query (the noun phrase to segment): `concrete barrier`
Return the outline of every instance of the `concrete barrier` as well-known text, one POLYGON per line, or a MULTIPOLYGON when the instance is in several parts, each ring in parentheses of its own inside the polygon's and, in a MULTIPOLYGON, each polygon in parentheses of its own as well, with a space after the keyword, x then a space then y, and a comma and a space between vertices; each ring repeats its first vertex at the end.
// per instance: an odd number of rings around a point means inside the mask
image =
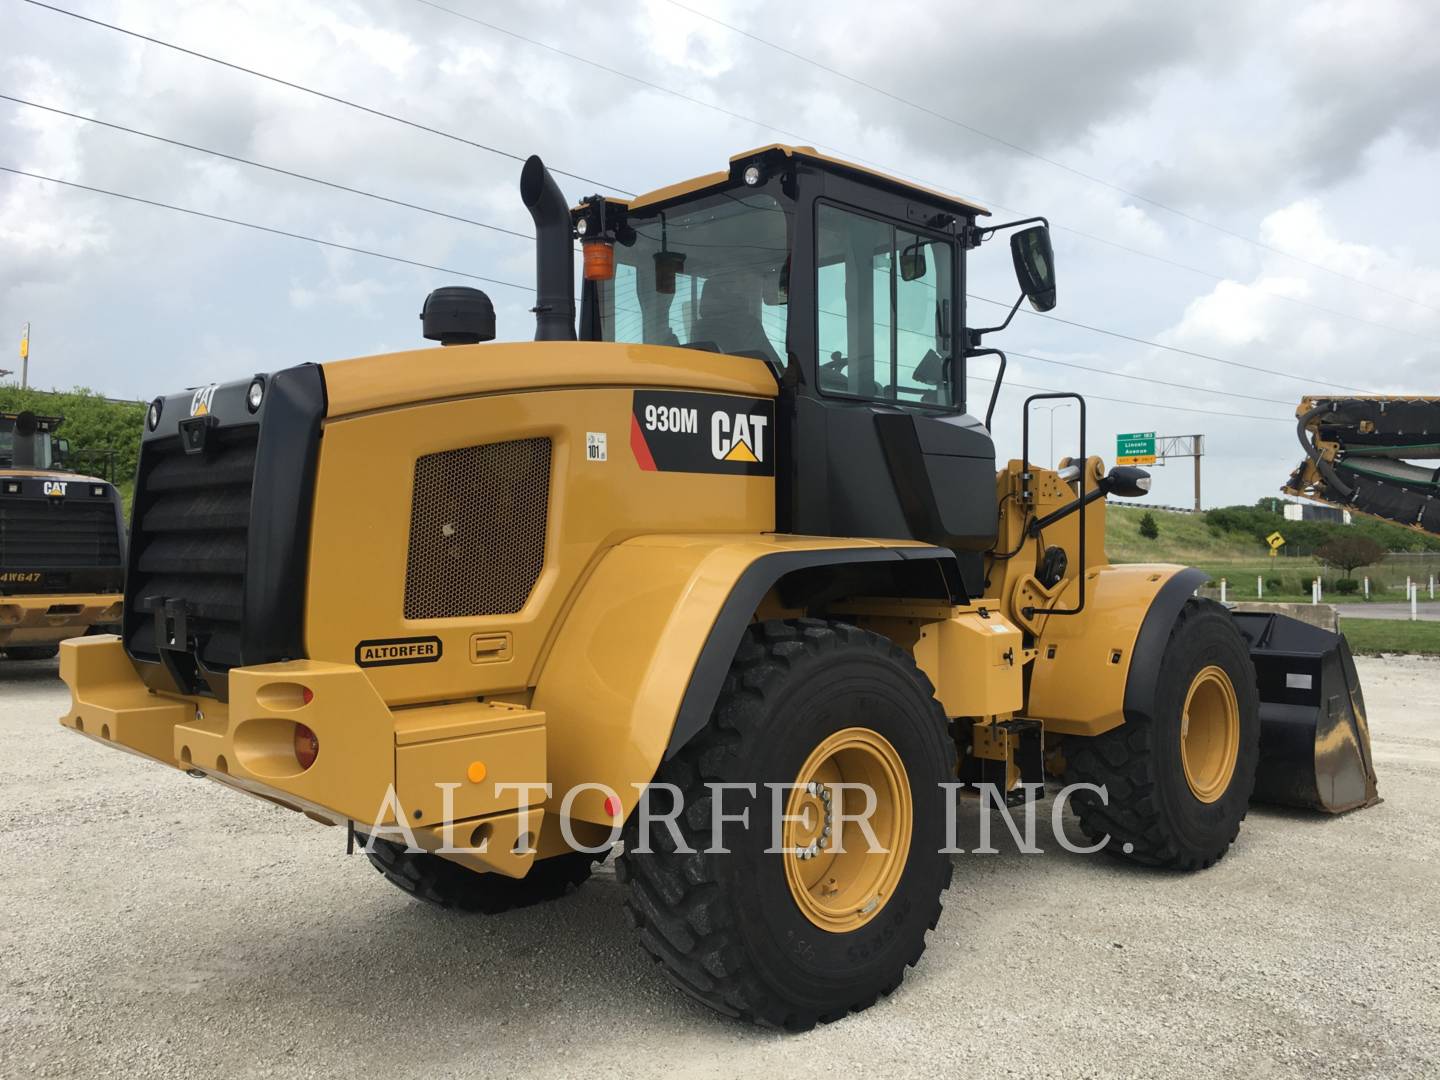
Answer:
POLYGON ((1258 612, 1271 612, 1289 616, 1311 625, 1333 632, 1339 632, 1340 628, 1339 612, 1336 605, 1326 604, 1248 602, 1238 602, 1230 605, 1232 610, 1258 612))

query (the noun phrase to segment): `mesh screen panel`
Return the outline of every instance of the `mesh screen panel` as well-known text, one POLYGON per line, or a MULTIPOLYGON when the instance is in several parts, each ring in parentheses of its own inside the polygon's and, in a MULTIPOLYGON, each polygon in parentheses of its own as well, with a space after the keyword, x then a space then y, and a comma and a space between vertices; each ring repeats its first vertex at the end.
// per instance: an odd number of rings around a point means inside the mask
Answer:
POLYGON ((547 438, 531 438, 459 449, 422 456, 416 461, 404 608, 406 619, 428 619, 516 613, 523 608, 542 570, 546 535, 552 442, 547 438))

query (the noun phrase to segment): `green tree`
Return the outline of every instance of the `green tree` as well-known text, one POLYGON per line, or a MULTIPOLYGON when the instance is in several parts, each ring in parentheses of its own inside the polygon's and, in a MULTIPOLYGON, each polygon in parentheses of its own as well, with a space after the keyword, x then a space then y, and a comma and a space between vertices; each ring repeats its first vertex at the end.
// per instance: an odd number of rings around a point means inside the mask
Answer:
POLYGON ((1326 566, 1344 571, 1347 578, 1352 576, 1356 568, 1373 565, 1385 557, 1386 551, 1379 543, 1369 537, 1358 535, 1337 536, 1327 540, 1317 547, 1315 553, 1317 559, 1326 566))
POLYGON ((1154 516, 1151 512, 1146 511, 1141 518, 1139 525, 1139 532, 1142 537, 1151 540, 1156 540, 1159 536, 1159 528, 1154 516))
MULTIPOLYGON (((0 386, 0 411, 15 412, 28 410, 43 415, 64 417, 64 423, 57 434, 68 440, 73 454, 81 450, 113 450, 115 454, 115 474, 118 481, 129 482, 135 471, 146 408, 144 403, 110 401, 97 392, 82 387, 69 391, 44 391, 20 388, 11 384, 0 386)), ((101 469, 101 462, 95 458, 76 457, 72 464, 81 469, 101 469)))

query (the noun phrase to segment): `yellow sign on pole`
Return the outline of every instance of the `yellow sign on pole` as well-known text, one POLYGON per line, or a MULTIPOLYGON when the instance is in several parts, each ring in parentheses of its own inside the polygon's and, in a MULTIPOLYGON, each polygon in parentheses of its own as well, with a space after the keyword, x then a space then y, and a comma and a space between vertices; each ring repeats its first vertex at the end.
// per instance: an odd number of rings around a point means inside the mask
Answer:
POLYGON ((24 326, 20 343, 19 357, 22 361, 28 359, 29 347, 29 340, 30 324, 27 322, 24 326))
POLYGON ((1276 555, 1279 548, 1283 547, 1286 542, 1284 537, 1280 532, 1276 531, 1265 538, 1270 547, 1272 556, 1276 555))

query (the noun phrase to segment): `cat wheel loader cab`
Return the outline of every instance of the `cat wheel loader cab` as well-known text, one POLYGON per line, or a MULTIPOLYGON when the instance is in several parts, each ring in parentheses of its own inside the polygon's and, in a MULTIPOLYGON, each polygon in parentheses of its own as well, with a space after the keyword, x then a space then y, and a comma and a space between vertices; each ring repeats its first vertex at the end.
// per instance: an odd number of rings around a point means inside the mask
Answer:
POLYGON ((120 619, 124 529, 119 494, 113 484, 98 477, 78 474, 66 465, 67 442, 56 435, 63 418, 26 412, 0 412, 0 658, 15 660, 54 658, 62 639, 111 630, 120 619))
POLYGON ((1248 627, 1194 594, 1201 575, 1177 566, 1104 563, 1104 498, 1140 494, 1148 478, 1085 455, 1079 457, 1042 468, 1030 459, 1026 402, 1022 458, 998 468, 990 430, 999 383, 972 409, 966 369, 991 328, 968 327, 963 292, 968 253, 1006 229, 1024 301, 1054 306, 1053 257, 1043 220, 985 225, 983 208, 798 148, 770 146, 736 156, 725 170, 624 202, 595 196, 571 208, 537 157, 524 165, 520 195, 537 223, 536 341, 496 344, 494 307, 477 289, 436 289, 421 311, 424 334, 444 347, 290 369, 155 399, 138 465, 122 635, 66 643, 61 670, 74 695, 67 727, 358 832, 384 877, 422 901, 485 913, 562 895, 622 838, 618 870, 642 944, 686 991, 725 1013, 792 1030, 839 1017, 892 991, 922 951, 952 872, 944 822, 958 784, 989 789, 1001 802, 1042 794, 1047 777, 1091 785, 1074 803, 1082 828, 1122 857, 1177 869, 1208 866, 1230 846, 1260 775, 1273 797, 1338 808, 1374 799, 1363 713, 1343 638, 1292 635, 1282 617, 1248 627), (1361 784, 1318 782, 1339 747, 1358 761, 1361 784), (575 241, 584 255, 577 312, 575 241))

